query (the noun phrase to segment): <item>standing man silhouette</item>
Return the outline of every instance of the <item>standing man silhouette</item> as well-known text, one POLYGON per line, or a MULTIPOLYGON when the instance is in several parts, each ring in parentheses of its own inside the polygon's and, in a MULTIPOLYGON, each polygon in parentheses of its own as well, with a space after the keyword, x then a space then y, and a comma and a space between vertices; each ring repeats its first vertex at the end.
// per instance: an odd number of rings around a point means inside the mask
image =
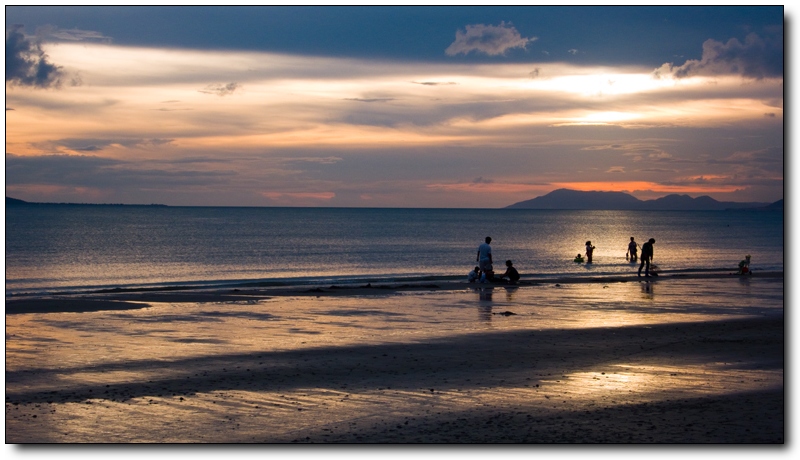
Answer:
POLYGON ((481 244, 478 248, 476 260, 479 262, 479 267, 481 271, 485 273, 488 270, 493 270, 492 263, 492 257, 491 248, 490 244, 493 238, 487 236, 485 239, 485 243, 481 244))
POLYGON ((630 237, 630 242, 628 245, 628 251, 626 254, 626 260, 630 255, 630 262, 635 262, 637 259, 638 245, 635 241, 634 237, 630 237))

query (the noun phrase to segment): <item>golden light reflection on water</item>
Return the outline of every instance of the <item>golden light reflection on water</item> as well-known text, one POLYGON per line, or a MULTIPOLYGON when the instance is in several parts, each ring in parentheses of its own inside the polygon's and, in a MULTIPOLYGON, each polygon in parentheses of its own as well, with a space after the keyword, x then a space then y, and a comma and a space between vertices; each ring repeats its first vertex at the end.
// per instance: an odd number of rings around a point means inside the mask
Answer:
POLYGON ((411 339, 419 340, 492 330, 612 327, 691 321, 704 321, 737 316, 758 315, 782 306, 782 284, 763 282, 758 296, 754 296, 748 283, 733 282, 723 286, 716 282, 693 281, 661 283, 653 282, 547 285, 521 288, 513 287, 467 288, 461 291, 410 293, 386 296, 274 298, 253 304, 221 303, 199 304, 152 304, 152 308, 116 312, 64 313, 7 316, 6 364, 8 369, 45 366, 65 367, 128 362, 140 359, 166 360, 233 352, 276 351, 322 346, 341 346, 400 342, 411 339))
MULTIPOLYGON (((549 383, 560 383, 559 388, 561 392, 570 394, 572 398, 595 401, 605 398, 614 398, 629 399, 632 393, 636 393, 637 401, 644 399, 655 401, 672 398, 683 398, 711 394, 715 395, 741 392, 767 388, 782 388, 783 380, 783 372, 774 370, 752 370, 700 365, 666 366, 660 363, 651 364, 636 363, 634 364, 617 364, 610 366, 608 372, 576 372, 565 375, 563 381, 549 383)), ((615 399, 608 399, 612 403, 616 403, 615 399)))
POLYGON ((755 367, 746 362, 707 361, 679 349, 681 337, 669 338, 662 327, 652 340, 647 331, 666 324, 699 324, 714 319, 782 315, 782 282, 763 281, 675 280, 668 282, 599 283, 463 289, 378 296, 310 297, 276 298, 256 303, 166 303, 139 310, 25 315, 7 315, 6 392, 10 398, 32 395, 30 402, 6 407, 6 423, 16 437, 8 442, 27 440, 62 442, 240 442, 255 441, 290 442, 312 431, 320 442, 346 428, 368 431, 381 424, 400 424, 416 418, 488 408, 516 411, 573 411, 783 387, 783 368, 755 367), (617 340, 625 347, 612 347, 617 340))

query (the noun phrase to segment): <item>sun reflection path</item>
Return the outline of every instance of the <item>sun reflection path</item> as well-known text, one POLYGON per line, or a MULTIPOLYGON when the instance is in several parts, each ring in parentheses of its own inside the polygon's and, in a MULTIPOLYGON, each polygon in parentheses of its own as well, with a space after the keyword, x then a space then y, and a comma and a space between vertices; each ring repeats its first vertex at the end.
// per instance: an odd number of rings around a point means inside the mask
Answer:
POLYGON ((471 288, 377 296, 307 297, 278 298, 258 303, 173 303, 138 310, 6 316, 6 442, 677 442, 780 442, 783 425, 783 280, 754 279, 745 286, 733 279, 656 281, 645 294, 640 283, 546 285, 509 289, 495 286, 491 295, 471 288))

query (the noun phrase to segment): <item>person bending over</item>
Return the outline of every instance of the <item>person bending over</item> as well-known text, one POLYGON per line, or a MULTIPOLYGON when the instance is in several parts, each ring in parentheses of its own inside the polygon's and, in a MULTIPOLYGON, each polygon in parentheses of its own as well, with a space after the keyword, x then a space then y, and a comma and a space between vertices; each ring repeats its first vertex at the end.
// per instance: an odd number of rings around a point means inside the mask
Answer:
POLYGON ((645 277, 650 277, 650 267, 652 262, 653 256, 653 244, 655 243, 655 239, 651 238, 647 242, 642 245, 641 260, 640 266, 638 270, 638 276, 641 277, 642 268, 645 268, 645 277))

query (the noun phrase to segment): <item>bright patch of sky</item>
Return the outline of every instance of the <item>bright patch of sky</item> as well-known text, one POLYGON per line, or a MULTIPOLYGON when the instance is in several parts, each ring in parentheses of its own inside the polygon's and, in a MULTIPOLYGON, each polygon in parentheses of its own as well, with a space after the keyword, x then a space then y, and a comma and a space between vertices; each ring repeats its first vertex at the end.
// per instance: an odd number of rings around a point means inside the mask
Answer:
POLYGON ((177 205, 475 207, 500 207, 560 188, 625 191, 645 200, 676 192, 728 201, 774 201, 783 197, 783 7, 81 7, 11 7, 6 7, 6 195, 32 201, 159 203, 177 205))

